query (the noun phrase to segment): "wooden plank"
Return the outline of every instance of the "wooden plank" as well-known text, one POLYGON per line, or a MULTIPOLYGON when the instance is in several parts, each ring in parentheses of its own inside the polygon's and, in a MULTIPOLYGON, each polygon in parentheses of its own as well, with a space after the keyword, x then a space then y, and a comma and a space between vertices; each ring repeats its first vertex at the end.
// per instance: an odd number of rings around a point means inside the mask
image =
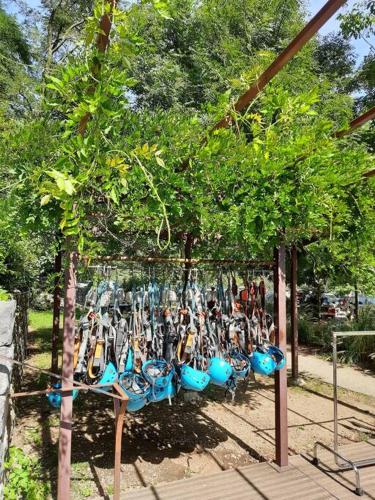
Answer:
MULTIPOLYGON (((290 457, 290 466, 279 472, 268 463, 258 463, 205 476, 199 476, 191 478, 129 492, 123 497, 127 500, 195 500, 201 497, 205 500, 215 500, 223 498, 227 500, 259 499, 278 500, 300 500, 303 495, 303 500, 322 500, 329 499, 350 500, 359 498, 354 493, 354 475, 352 471, 343 471, 338 473, 332 456, 327 452, 323 452, 319 455, 322 460, 322 468, 315 467, 306 457, 299 455, 290 457)), ((367 442, 355 443, 341 447, 341 451, 352 458, 360 459, 373 457, 375 449, 375 439, 367 442)), ((366 500, 375 498, 375 467, 361 468, 361 479, 365 494, 362 498, 366 500)))
POLYGON ((149 500, 157 498, 161 500, 173 500, 177 498, 183 500, 194 500, 198 498, 204 493, 205 500, 215 500, 219 498, 223 498, 236 500, 245 498, 258 499, 299 500, 301 491, 308 491, 309 495, 306 500, 327 499, 331 497, 321 488, 298 470, 293 468, 280 473, 266 463, 252 465, 234 470, 225 471, 206 476, 202 476, 136 491, 127 493, 126 498, 130 500, 149 500))
MULTIPOLYGON (((354 492, 355 486, 355 477, 354 473, 351 469, 340 471, 336 465, 332 454, 324 450, 319 453, 320 467, 316 467, 309 461, 312 457, 308 455, 300 456, 295 456, 291 458, 291 463, 303 473, 319 484, 328 491, 341 500, 358 498, 354 492)), ((340 452, 347 458, 354 460, 361 460, 375 457, 375 450, 374 445, 370 442, 362 442, 360 443, 354 443, 340 447, 340 452)), ((360 469, 361 484, 366 494, 361 498, 374 498, 375 488, 375 466, 371 466, 360 469)))

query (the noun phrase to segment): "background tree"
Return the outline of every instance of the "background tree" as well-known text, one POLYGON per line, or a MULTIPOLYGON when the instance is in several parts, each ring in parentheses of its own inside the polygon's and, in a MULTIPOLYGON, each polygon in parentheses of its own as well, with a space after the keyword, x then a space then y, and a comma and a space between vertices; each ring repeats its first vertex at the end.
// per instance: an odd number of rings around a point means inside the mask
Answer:
POLYGON ((31 63, 31 59, 29 46, 23 35, 21 30, 14 17, 7 14, 0 3, 0 104, 0 115, 9 112, 19 115, 24 111, 30 109, 30 97, 28 89, 30 81, 30 72, 27 67, 31 63))
MULTIPOLYGON (((264 51, 264 58, 271 50, 279 51, 302 25, 303 17, 299 2, 295 0, 282 1, 276 0, 265 3, 259 0, 231 0, 224 3, 218 0, 206 0, 198 3, 192 0, 171 0, 168 4, 170 18, 161 19, 149 3, 140 3, 132 7, 129 16, 130 37, 137 44, 138 50, 131 63, 131 73, 137 82, 132 91, 135 96, 137 106, 143 108, 159 108, 167 109, 173 106, 181 106, 197 109, 204 103, 215 103, 221 94, 231 88, 240 88, 243 84, 241 77, 253 78, 261 69, 262 62, 259 52, 264 51)), ((125 46, 118 57, 127 52, 125 46)))
POLYGON ((49 75, 53 63, 63 62, 68 54, 72 54, 81 44, 81 36, 84 24, 88 16, 92 14, 93 4, 93 0, 80 0, 76 1, 68 0, 41 0, 43 32, 40 47, 43 58, 43 76, 49 75))
POLYGON ((330 81, 334 81, 340 91, 349 92, 353 89, 353 79, 356 59, 354 51, 350 42, 338 33, 332 33, 319 40, 314 54, 317 62, 317 71, 330 81))

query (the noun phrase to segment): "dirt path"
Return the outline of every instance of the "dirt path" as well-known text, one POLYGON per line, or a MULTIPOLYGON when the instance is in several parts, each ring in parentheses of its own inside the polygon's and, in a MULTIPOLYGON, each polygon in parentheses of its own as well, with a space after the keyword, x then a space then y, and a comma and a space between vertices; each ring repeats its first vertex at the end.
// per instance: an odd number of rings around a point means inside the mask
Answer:
MULTIPOLYGON (((261 461, 273 460, 275 448, 274 409, 274 394, 272 377, 239 386, 234 403, 226 399, 223 389, 209 387, 204 396, 192 404, 185 401, 182 392, 173 402, 172 407, 165 401, 148 407, 134 415, 127 415, 124 437, 122 460, 122 479, 121 484, 123 493, 132 489, 210 473, 261 461)), ((72 496, 75 500, 109 498, 112 492, 114 435, 113 430, 113 412, 110 400, 92 395, 82 395, 75 401, 72 461, 72 496)), ((289 451, 291 455, 305 451, 311 451, 316 439, 332 445, 333 433, 331 387, 321 382, 308 379, 305 387, 290 387, 288 394, 289 451)), ((38 457, 41 465, 44 480, 51 485, 52 498, 55 498, 58 430, 58 412, 49 407, 45 398, 35 398, 19 401, 17 426, 13 444, 38 457)), ((375 399, 339 389, 340 409, 339 440, 343 444, 375 438, 375 399)), ((36 383, 29 379, 30 386, 36 383)))
MULTIPOLYGON (((375 397, 375 373, 368 370, 364 370, 356 366, 338 365, 338 386, 350 390, 370 396, 375 397)), ((299 356, 299 370, 302 377, 307 376, 317 378, 330 384, 333 384, 333 375, 332 362, 323 359, 315 355, 308 354, 302 350, 299 356)), ((288 367, 291 367, 291 355, 288 351, 288 367)))

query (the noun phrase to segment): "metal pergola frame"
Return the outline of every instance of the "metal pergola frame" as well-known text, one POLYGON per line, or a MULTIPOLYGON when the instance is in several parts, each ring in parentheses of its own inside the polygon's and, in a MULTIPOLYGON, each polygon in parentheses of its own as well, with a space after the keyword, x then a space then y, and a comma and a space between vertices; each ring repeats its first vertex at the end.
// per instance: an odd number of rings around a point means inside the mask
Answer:
POLYGON ((356 482, 355 494, 362 496, 364 492, 361 486, 359 468, 368 466, 375 465, 375 457, 373 458, 353 461, 347 458, 339 451, 338 440, 338 402, 337 353, 338 338, 364 336, 375 336, 375 331, 346 331, 342 332, 333 332, 332 337, 333 359, 333 394, 334 416, 334 440, 333 449, 320 441, 317 441, 314 446, 314 457, 313 461, 314 465, 319 465, 318 452, 318 448, 321 447, 332 453, 334 456, 336 465, 338 466, 339 470, 345 470, 352 469, 355 474, 356 482))
MULTIPOLYGON (((77 384, 81 390, 91 387, 72 381, 73 369, 74 341, 74 312, 76 300, 76 275, 78 260, 78 256, 74 253, 66 270, 65 279, 64 330, 63 359, 63 376, 58 378, 63 380, 60 426, 59 455, 59 481, 58 498, 62 500, 69 491, 71 451, 73 420, 72 413, 72 394, 73 384, 77 384)), ((215 264, 219 266, 234 265, 273 270, 274 288, 274 306, 275 344, 286 354, 286 294, 285 265, 286 249, 284 244, 274 249, 274 257, 273 261, 222 259, 190 259, 155 257, 125 256, 116 255, 92 258, 96 262, 112 262, 116 261, 130 263, 155 263, 195 265, 204 264, 215 264)), ((275 372, 275 419, 276 453, 275 462, 281 468, 288 466, 288 432, 287 409, 287 367, 275 372)), ((114 398, 115 416, 115 449, 114 500, 120 500, 120 477, 122 434, 127 402, 126 396, 118 384, 113 384, 113 388, 119 393, 120 397, 114 398)), ((90 258, 85 256, 80 259, 87 264, 90 258)))
MULTIPOLYGON (((77 254, 69 245, 68 241, 67 259, 68 263, 65 270, 64 307, 63 373, 63 391, 60 422, 58 489, 58 500, 66 500, 70 498, 70 471, 72 428, 72 383, 65 380, 73 380, 73 351, 75 320, 75 293, 77 258, 77 254)), ((310 21, 248 90, 244 95, 240 97, 235 106, 237 113, 246 109, 261 91, 271 80, 340 8, 347 0, 328 0, 323 7, 310 21)), ((288 466, 287 386, 287 372, 285 368, 275 375, 275 417, 276 439, 276 464, 281 468, 288 466)), ((275 307, 276 343, 286 354, 286 323, 285 276, 285 259, 286 251, 285 244, 281 244, 275 251, 273 264, 274 272, 275 307)), ((111 27, 111 13, 105 13, 102 18, 100 24, 101 29, 97 41, 98 51, 105 52, 109 42, 109 35, 111 27)), ((232 120, 231 116, 226 116, 215 125, 209 133, 219 128, 225 128, 231 126, 232 120)), ((79 134, 84 136, 90 116, 88 113, 81 121, 79 128, 79 134)), ((294 303, 295 313, 294 328, 296 328, 297 320, 296 303, 294 303)), ((115 490, 115 499, 119 498, 119 482, 115 490)), ((117 411, 116 422, 123 422, 123 417, 119 417, 117 411)), ((116 0, 105 0, 113 7, 116 0)), ((296 354, 298 347, 298 338, 296 335, 295 350, 296 354)), ((116 429, 116 443, 121 440, 116 429)), ((191 259, 190 263, 197 263, 195 259, 191 259)), ((58 318, 58 307, 54 310, 58 318)), ((296 259, 294 271, 296 277, 296 259)), ((116 463, 120 459, 116 454, 116 463)))

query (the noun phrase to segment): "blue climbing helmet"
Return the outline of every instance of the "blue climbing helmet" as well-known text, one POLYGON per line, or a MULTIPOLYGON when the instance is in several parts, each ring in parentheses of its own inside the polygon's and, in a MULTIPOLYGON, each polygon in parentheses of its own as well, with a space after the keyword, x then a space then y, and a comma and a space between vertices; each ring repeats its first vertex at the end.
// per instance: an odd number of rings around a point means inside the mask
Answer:
POLYGON ((214 357, 209 360, 208 365, 208 369, 207 371, 210 377, 213 384, 221 386, 225 385, 233 373, 233 368, 228 362, 221 358, 217 357, 214 357))
POLYGON ((183 389, 195 391, 203 391, 207 386, 210 381, 210 376, 205 372, 201 370, 196 369, 186 364, 183 364, 180 369, 180 374, 181 386, 183 389))
MULTIPOLYGON (((112 384, 117 380, 118 374, 117 370, 115 366, 112 362, 109 362, 106 367, 101 378, 99 379, 98 384, 103 384, 107 383, 112 384)), ((111 385, 107 387, 102 387, 99 389, 106 391, 108 391, 112 389, 111 385)))
POLYGON ((268 353, 275 359, 276 363, 276 370, 280 370, 285 367, 286 363, 286 358, 284 354, 281 350, 281 349, 274 345, 270 345, 268 348, 268 353))
MULTIPOLYGON (((46 394, 49 404, 55 408, 59 408, 61 407, 62 397, 62 393, 60 392, 51 392, 46 394)), ((72 394, 73 400, 77 399, 78 393, 79 392, 77 389, 73 389, 72 394)), ((53 390, 54 389, 61 389, 62 387, 61 383, 56 383, 52 385, 53 390)))
POLYGON ((251 364, 249 358, 245 355, 239 351, 233 350, 230 354, 230 358, 234 376, 239 379, 244 379, 248 377, 251 368, 251 364))
POLYGON ((143 376, 150 385, 149 402, 158 402, 164 399, 171 399, 176 393, 176 388, 174 382, 175 371, 172 365, 168 364, 166 360, 161 359, 159 360, 150 360, 145 362, 142 367, 143 376))
POLYGON ((119 383, 122 388, 129 398, 127 405, 127 411, 131 412, 135 412, 141 409, 148 403, 148 399, 149 395, 151 389, 149 383, 139 374, 129 374, 123 373, 119 378, 119 383))
POLYGON ((268 376, 272 374, 276 370, 277 364, 273 356, 269 353, 267 348, 260 346, 254 351, 250 357, 250 361, 252 369, 255 373, 268 376))

